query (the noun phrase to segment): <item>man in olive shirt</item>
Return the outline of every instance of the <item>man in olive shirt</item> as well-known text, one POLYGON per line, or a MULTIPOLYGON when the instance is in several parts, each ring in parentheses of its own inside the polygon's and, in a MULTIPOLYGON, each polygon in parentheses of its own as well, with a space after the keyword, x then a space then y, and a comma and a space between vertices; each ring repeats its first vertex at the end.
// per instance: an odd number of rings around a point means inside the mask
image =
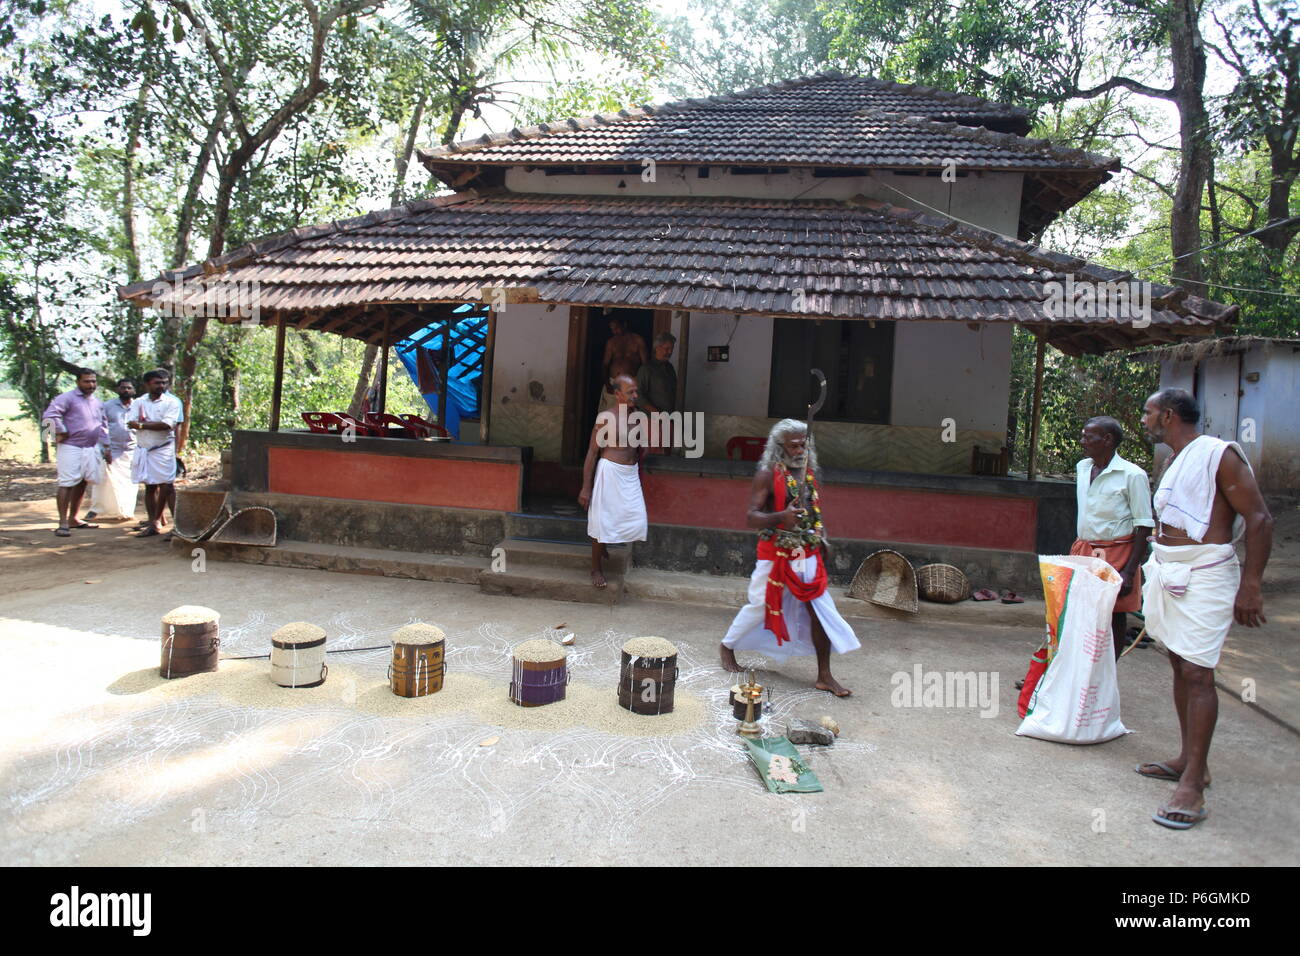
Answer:
MULTIPOLYGON (((676 339, 671 333, 664 331, 654 336, 653 356, 638 369, 636 379, 641 399, 639 403, 641 409, 648 413, 675 411, 676 406, 677 376, 675 369, 669 360, 674 352, 676 339)), ((666 444, 671 442, 665 422, 659 434, 664 435, 666 444)), ((664 448, 650 448, 649 454, 663 454, 664 448)))
POLYGON ((1087 456, 1079 461, 1076 468, 1077 514, 1077 538, 1070 550, 1070 554, 1102 557, 1121 575, 1121 589, 1111 613, 1114 651, 1117 660, 1124 646, 1127 613, 1140 611, 1142 595, 1141 563, 1147 553, 1147 540, 1154 526, 1150 489, 1146 473, 1138 466, 1123 459, 1117 450, 1124 437, 1120 424, 1112 417, 1098 416, 1089 420, 1082 429, 1081 443, 1087 456))

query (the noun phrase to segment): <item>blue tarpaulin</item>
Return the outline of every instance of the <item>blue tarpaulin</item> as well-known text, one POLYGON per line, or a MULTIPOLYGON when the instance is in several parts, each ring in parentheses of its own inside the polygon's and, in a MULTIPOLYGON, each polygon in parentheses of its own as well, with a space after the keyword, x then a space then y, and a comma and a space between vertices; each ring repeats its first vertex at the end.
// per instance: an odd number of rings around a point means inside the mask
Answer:
MULTIPOLYGON (((482 374, 482 361, 485 348, 486 318, 480 306, 467 304, 455 310, 459 317, 451 323, 451 348, 448 363, 446 421, 441 423, 455 439, 460 439, 460 421, 462 417, 476 417, 479 413, 479 385, 482 374)), ((395 344, 396 353, 433 414, 437 415, 441 385, 440 364, 445 324, 439 320, 395 344)))

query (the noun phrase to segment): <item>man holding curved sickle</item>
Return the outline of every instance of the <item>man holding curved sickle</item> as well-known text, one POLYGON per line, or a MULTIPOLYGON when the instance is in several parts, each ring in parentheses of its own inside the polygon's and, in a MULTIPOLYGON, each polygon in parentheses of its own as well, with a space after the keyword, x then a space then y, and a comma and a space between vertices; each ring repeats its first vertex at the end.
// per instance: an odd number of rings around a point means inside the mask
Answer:
POLYGON ((741 670, 735 656, 736 649, 756 651, 774 660, 815 653, 819 669, 814 687, 844 698, 852 693, 835 679, 830 670, 830 652, 844 653, 861 647, 852 629, 839 614, 828 591, 824 552, 824 531, 820 515, 816 457, 805 422, 787 418, 773 427, 754 477, 747 517, 748 525, 759 530, 758 558, 749 588, 749 603, 740 610, 719 647, 723 668, 734 673, 741 670))

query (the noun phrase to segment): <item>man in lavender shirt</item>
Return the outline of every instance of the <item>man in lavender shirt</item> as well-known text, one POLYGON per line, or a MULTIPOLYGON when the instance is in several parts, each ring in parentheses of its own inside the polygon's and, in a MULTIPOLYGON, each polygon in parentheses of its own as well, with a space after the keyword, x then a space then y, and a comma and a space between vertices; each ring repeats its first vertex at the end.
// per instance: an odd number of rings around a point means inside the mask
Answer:
POLYGON ((94 394, 97 388, 97 372, 83 368, 78 371, 75 388, 56 397, 43 412, 42 421, 54 435, 58 474, 57 504, 59 513, 59 525, 54 534, 63 537, 70 537, 70 528, 95 528, 99 526, 76 520, 88 481, 98 481, 104 470, 99 458, 111 461, 111 450, 106 446, 100 449, 108 434, 106 418, 102 403, 94 394))

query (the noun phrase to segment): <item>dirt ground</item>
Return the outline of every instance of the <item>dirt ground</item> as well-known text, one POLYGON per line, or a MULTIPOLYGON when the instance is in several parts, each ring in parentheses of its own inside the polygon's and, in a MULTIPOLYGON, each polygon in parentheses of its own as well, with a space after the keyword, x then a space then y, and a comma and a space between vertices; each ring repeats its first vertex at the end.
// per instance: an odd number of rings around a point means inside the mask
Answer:
MULTIPOLYGON (((4 568, 4 590, 9 593, 98 578, 102 569, 127 566, 159 559, 168 547, 158 538, 138 539, 132 531, 134 521, 97 521, 101 528, 74 531, 71 538, 58 538, 52 533, 57 524, 55 465, 0 459, 0 568, 4 568)), ((219 477, 220 463, 216 456, 186 456, 188 466, 187 477, 178 481, 178 487, 205 484, 219 477)), ((143 497, 137 500, 137 519, 144 518, 143 497)), ((84 501, 82 515, 90 502, 84 501)))
POLYGON ((581 865, 889 864, 1292 865, 1300 861, 1300 784, 1295 765, 1300 721, 1300 510, 1283 503, 1266 588, 1269 628, 1231 634, 1224 657, 1209 820, 1190 834, 1167 831, 1149 820, 1171 788, 1133 773, 1136 762, 1173 756, 1177 739, 1167 661, 1159 650, 1135 650, 1119 669, 1124 721, 1133 733, 1102 745, 1077 748, 1016 736, 1015 688, 1040 635, 1035 628, 853 620, 864 649, 836 660, 836 673, 856 694, 842 701, 814 691, 807 659, 759 671, 773 693, 770 733, 791 716, 834 716, 844 731, 832 748, 799 748, 826 786, 825 794, 768 795, 744 756, 725 702, 731 679, 716 664, 716 643, 734 612, 725 608, 630 601, 614 609, 485 595, 472 587, 215 562, 199 567, 184 553, 115 525, 54 539, 51 468, 7 473, 8 502, 0 502, 0 710, 1 853, 8 864, 183 865, 519 863, 581 865), (680 647, 679 722, 671 734, 620 723, 613 691, 622 641, 645 633, 666 635, 680 647), (571 705, 527 711, 508 704, 509 648, 562 622, 579 636, 571 660, 571 705), (217 674, 167 682, 158 677, 159 619, 169 608, 190 602, 220 610, 224 662, 217 674), (385 682, 388 634, 413 619, 436 623, 449 633, 449 682, 444 692, 412 702, 393 697, 385 682), (265 659, 232 660, 268 652, 271 631, 290 620, 314 620, 330 632, 330 676, 321 688, 294 691, 271 686, 265 659), (978 673, 996 681, 993 708, 896 706, 892 683, 917 668, 978 673), (1233 692, 1242 679, 1258 690, 1255 705, 1233 692))

